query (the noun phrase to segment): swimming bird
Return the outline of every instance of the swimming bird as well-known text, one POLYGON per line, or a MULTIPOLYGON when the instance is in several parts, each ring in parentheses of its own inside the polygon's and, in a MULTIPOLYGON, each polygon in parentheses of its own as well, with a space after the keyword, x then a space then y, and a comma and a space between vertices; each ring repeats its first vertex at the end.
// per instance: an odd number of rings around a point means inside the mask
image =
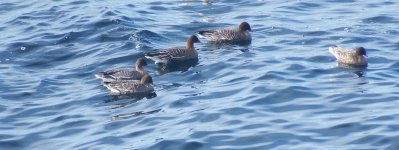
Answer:
POLYGON ((95 74, 96 77, 101 79, 105 82, 108 82, 118 80, 141 80, 141 79, 144 75, 148 74, 142 67, 147 65, 146 61, 142 58, 138 58, 136 61, 135 68, 130 68, 124 67, 126 68, 120 68, 109 70, 95 74))
POLYGON ((154 89, 152 85, 150 84, 153 84, 152 77, 148 75, 144 75, 141 79, 142 80, 116 80, 108 82, 104 82, 104 86, 111 91, 111 94, 116 95, 146 95, 150 94, 154 92, 154 89))
POLYGON ((200 41, 199 40, 196 36, 192 35, 187 39, 186 46, 184 47, 177 47, 166 49, 159 50, 151 52, 146 53, 145 56, 150 59, 154 60, 156 64, 162 64, 166 65, 164 67, 171 65, 177 65, 186 61, 197 60, 198 60, 198 54, 195 48, 194 47, 194 43, 198 43, 200 41))
POLYGON ((226 29, 212 30, 200 31, 196 33, 198 36, 198 37, 207 39, 208 41, 215 42, 225 42, 242 43, 246 43, 251 42, 252 39, 249 31, 252 31, 250 25, 246 22, 242 22, 237 29, 226 29))
POLYGON ((338 63, 356 66, 367 66, 367 64, 368 64, 366 59, 365 56, 367 56, 365 48, 361 47, 358 47, 353 50, 346 49, 335 45, 331 47, 329 47, 329 51, 336 57, 338 63))

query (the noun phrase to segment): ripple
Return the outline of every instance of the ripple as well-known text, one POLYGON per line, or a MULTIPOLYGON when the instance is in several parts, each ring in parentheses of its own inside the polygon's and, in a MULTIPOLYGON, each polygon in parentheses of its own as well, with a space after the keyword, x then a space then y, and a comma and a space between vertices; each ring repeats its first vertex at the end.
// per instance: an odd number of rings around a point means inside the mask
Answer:
POLYGON ((295 95, 301 95, 300 99, 301 98, 307 98, 318 97, 318 95, 310 92, 305 92, 307 91, 306 89, 308 88, 300 87, 290 87, 280 90, 276 91, 272 94, 269 95, 255 100, 250 103, 248 103, 250 107, 255 105, 255 106, 271 104, 282 103, 288 102, 294 100, 295 95))
POLYGON ((117 24, 120 22, 118 19, 105 19, 101 20, 95 23, 94 24, 95 27, 100 28, 112 25, 117 24))
POLYGON ((153 149, 194 149, 192 150, 199 149, 206 149, 203 143, 195 141, 187 141, 187 142, 183 140, 164 140, 162 141, 157 143, 153 146, 148 148, 153 149))
POLYGON ((165 38, 155 33, 148 30, 142 30, 136 33, 133 33, 130 37, 130 39, 135 40, 133 41, 149 44, 151 44, 151 41, 149 40, 157 41, 161 41, 165 39, 165 38))
POLYGON ((374 16, 376 17, 371 17, 363 19, 362 21, 365 23, 398 23, 398 20, 392 17, 386 16, 374 16))
POLYGON ((46 147, 57 147, 61 149, 360 149, 398 149, 397 134, 399 130, 397 105, 399 96, 397 79, 399 70, 398 55, 397 9, 399 3, 393 1, 367 2, 341 0, 317 2, 311 1, 253 1, 243 0, 221 1, 165 1, 155 0, 135 2, 121 1, 116 3, 104 1, 93 2, 85 0, 47 2, 34 0, 14 2, 0 2, 0 15, 5 23, 0 26, 0 69, 0 96, 2 100, 0 107, 0 146, 4 149, 42 149, 46 147), (176 46, 184 46, 188 36, 200 30, 227 28, 236 28, 242 20, 251 23, 253 41, 248 45, 213 45, 206 42, 195 44, 199 54, 199 63, 183 71, 159 72, 153 62, 144 67, 153 78, 157 96, 147 98, 123 97, 112 97, 93 73, 117 67, 133 66, 136 59, 142 57, 144 52, 176 46), (328 47, 334 44, 350 47, 365 46, 369 51, 368 68, 349 68, 336 64, 336 60, 328 51, 328 47))

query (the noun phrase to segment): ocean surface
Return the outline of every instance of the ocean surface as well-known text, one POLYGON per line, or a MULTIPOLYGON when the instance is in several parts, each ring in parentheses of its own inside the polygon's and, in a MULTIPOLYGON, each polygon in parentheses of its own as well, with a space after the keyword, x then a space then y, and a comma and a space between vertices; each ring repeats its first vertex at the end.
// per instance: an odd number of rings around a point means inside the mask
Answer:
POLYGON ((399 0, 324 0, 320 1, 304 0, 214 0, 210 1, 190 0, 132 0, 128 1, 78 0, 1 0, 0 7, 0 150, 29 149, 55 149, 59 150, 84 149, 161 149, 169 150, 194 149, 247 149, 314 150, 378 149, 399 150, 399 0), (116 97, 111 94, 93 74, 109 69, 134 65, 135 60, 152 50, 185 45, 186 38, 199 30, 229 28, 236 28, 243 20, 251 24, 253 41, 249 46, 230 45, 216 46, 203 42, 194 45, 199 53, 199 63, 188 70, 160 73, 153 62, 147 59, 148 64, 145 68, 153 77, 156 96, 151 98, 116 97), (328 51, 328 47, 335 44, 347 48, 362 46, 368 51, 369 66, 365 68, 348 68, 337 66, 335 59, 328 51))

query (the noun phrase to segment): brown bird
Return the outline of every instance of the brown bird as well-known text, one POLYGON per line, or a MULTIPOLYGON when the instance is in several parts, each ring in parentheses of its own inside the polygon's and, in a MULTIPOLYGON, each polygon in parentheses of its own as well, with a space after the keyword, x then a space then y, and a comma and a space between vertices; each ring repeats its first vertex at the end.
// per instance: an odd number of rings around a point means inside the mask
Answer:
POLYGON ((367 64, 368 64, 366 59, 365 56, 367 56, 365 48, 361 47, 358 47, 353 50, 347 49, 341 47, 335 46, 331 46, 333 47, 329 47, 329 51, 334 55, 337 60, 338 63, 349 65, 358 66, 367 66, 367 64))
POLYGON ((150 94, 154 92, 154 89, 152 85, 153 81, 152 82, 152 77, 148 75, 144 75, 141 79, 142 80, 116 80, 108 82, 104 82, 104 86, 111 91, 111 94, 116 95, 146 95, 150 94))
POLYGON ((214 42, 235 42, 240 43, 247 42, 251 42, 252 39, 249 31, 252 31, 250 25, 246 22, 242 22, 237 29, 227 29, 211 30, 201 31, 197 32, 198 37, 203 38, 209 41, 214 42))
POLYGON ((200 41, 199 40, 196 36, 192 35, 187 39, 186 46, 184 47, 177 47, 165 49, 158 50, 151 52, 146 53, 145 56, 150 59, 154 60, 156 64, 166 64, 164 65, 174 64, 186 61, 193 60, 198 60, 198 54, 195 48, 194 47, 194 43, 198 43, 200 41))
POLYGON ((146 61, 142 58, 138 58, 136 61, 135 68, 128 68, 128 67, 113 69, 102 72, 95 74, 96 77, 101 79, 105 82, 108 82, 118 80, 141 80, 141 79, 144 75, 148 74, 142 67, 147 65, 146 61))

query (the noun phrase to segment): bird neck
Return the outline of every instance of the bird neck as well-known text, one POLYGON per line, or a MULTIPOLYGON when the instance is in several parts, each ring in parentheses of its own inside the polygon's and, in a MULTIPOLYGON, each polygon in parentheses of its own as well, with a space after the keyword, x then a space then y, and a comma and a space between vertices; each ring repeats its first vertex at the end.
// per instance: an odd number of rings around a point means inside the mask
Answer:
POLYGON ((190 37, 187 41, 186 45, 186 49, 191 50, 195 50, 194 45, 194 44, 191 39, 190 37))
POLYGON ((141 79, 140 83, 142 84, 146 84, 147 80, 146 82, 146 79, 141 79))
POLYGON ((244 32, 247 31, 239 27, 237 30, 239 32, 244 32))
POLYGON ((142 84, 152 84, 152 79, 147 77, 143 77, 140 82, 142 84))
POLYGON ((136 71, 138 71, 142 73, 144 72, 142 66, 143 65, 138 64, 137 63, 135 67, 136 71))

